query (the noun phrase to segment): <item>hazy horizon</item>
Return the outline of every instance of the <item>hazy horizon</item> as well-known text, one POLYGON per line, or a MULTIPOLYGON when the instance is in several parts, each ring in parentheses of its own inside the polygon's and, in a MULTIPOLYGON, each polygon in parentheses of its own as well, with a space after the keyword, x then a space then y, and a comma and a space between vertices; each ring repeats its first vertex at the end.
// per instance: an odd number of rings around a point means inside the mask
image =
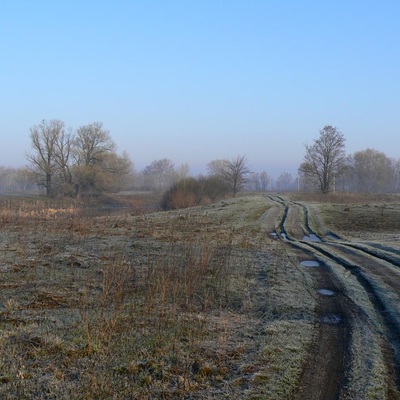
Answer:
POLYGON ((25 153, 30 150, 29 128, 43 120, 60 119, 71 129, 100 120, 108 131, 120 150, 129 154, 138 171, 156 159, 169 158, 177 165, 189 163, 192 174, 205 173, 207 163, 215 159, 246 155, 250 168, 257 172, 264 170, 276 178, 281 173, 289 171, 294 177, 304 155, 304 144, 311 144, 325 124, 331 124, 345 135, 347 154, 373 147, 392 158, 399 158, 398 132, 400 124, 399 100, 400 84, 398 77, 400 57, 396 50, 400 37, 400 3, 393 1, 379 3, 370 1, 304 2, 289 1, 280 3, 266 1, 166 2, 159 1, 141 2, 122 1, 117 3, 90 0, 86 2, 19 1, 3 3, 0 18, 0 39, 2 60, 0 70, 2 85, 0 129, 3 140, 0 152, 0 165, 14 167, 26 166, 25 153))

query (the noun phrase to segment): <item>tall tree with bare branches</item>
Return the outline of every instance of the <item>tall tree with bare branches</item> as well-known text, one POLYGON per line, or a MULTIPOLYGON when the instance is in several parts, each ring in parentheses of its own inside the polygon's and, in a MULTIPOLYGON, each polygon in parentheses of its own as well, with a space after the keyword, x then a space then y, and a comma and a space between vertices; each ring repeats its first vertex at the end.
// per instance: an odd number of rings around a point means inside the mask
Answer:
POLYGON ((299 171, 304 174, 306 178, 311 178, 317 180, 321 192, 325 194, 329 192, 333 187, 336 174, 338 174, 346 161, 345 150, 345 139, 343 134, 334 127, 327 125, 320 131, 320 137, 314 140, 313 144, 309 146, 306 145, 306 153, 303 162, 299 167, 299 171))
POLYGON ((143 170, 143 174, 148 182, 152 188, 159 192, 166 188, 166 186, 169 186, 172 182, 174 171, 174 163, 167 158, 163 159, 155 160, 143 170))
POLYGON ((362 192, 376 193, 389 192, 393 190, 394 186, 395 171, 393 161, 384 153, 377 150, 369 148, 365 150, 355 152, 351 159, 351 164, 353 175, 353 183, 356 190, 362 192))
POLYGON ((59 185, 58 192, 64 194, 73 194, 73 177, 71 169, 72 167, 72 159, 74 148, 73 142, 74 140, 74 135, 71 130, 67 131, 62 129, 57 136, 55 143, 54 161, 58 170, 58 179, 59 185))
POLYGON ((211 161, 208 165, 208 170, 210 175, 214 175, 222 177, 224 181, 228 184, 234 197, 236 196, 238 192, 242 189, 247 180, 247 175, 251 172, 247 164, 247 160, 245 156, 238 155, 237 157, 231 160, 217 160, 211 161))
POLYGON ((111 138, 109 131, 104 129, 101 122, 94 122, 94 123, 83 126, 77 129, 74 143, 76 163, 79 165, 88 166, 93 166, 98 162, 101 155, 114 151, 116 147, 114 142, 111 138))
POLYGON ((64 132, 64 122, 59 120, 52 120, 48 121, 44 120, 39 125, 35 125, 30 129, 30 133, 32 145, 32 152, 26 154, 26 158, 31 164, 30 168, 36 179, 38 185, 44 187, 47 195, 53 194, 53 179, 58 168, 55 156, 57 152, 57 140, 64 132))
POLYGON ((109 131, 104 129, 101 122, 95 122, 81 127, 77 129, 74 141, 74 151, 75 165, 74 169, 75 181, 75 191, 78 196, 82 190, 89 191, 94 190, 96 185, 95 180, 100 165, 105 155, 112 153, 116 148, 115 144, 111 138, 109 131))

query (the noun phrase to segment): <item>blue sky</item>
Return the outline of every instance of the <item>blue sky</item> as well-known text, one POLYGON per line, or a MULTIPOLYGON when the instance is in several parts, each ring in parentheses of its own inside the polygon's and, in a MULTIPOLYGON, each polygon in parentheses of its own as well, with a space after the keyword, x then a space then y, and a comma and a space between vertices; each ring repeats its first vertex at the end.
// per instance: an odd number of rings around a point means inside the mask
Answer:
POLYGON ((18 167, 26 164, 25 153, 30 150, 29 128, 44 119, 62 119, 71 129, 96 121, 102 121, 121 151, 127 151, 139 171, 153 160, 168 157, 177 165, 188 162, 194 174, 205 171, 206 164, 211 160, 245 154, 254 171, 264 170, 276 176, 283 172, 295 174, 304 154, 304 144, 311 144, 326 123, 335 126, 345 134, 348 154, 369 147, 385 152, 389 157, 400 158, 400 2, 387 0, 283 1, 252 0, 108 1, 0 0, 0 133, 2 140, 0 151, 0 165, 18 167))

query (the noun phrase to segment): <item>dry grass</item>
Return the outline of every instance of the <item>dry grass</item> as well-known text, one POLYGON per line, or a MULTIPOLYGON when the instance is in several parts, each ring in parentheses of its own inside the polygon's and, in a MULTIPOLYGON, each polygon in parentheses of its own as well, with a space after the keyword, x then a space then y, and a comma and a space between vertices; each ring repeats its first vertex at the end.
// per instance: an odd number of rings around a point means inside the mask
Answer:
MULTIPOLYGON (((7 399, 75 399, 234 398, 255 397, 276 391, 274 387, 283 386, 282 370, 291 363, 292 350, 283 358, 265 357, 269 346, 286 348, 282 343, 274 344, 270 323, 278 330, 277 312, 284 321, 304 312, 304 288, 290 287, 290 272, 298 274, 289 259, 281 260, 278 247, 282 244, 272 240, 264 229, 266 222, 264 216, 270 205, 262 197, 228 200, 214 205, 173 212, 135 215, 134 203, 119 216, 93 217, 82 211, 81 205, 53 201, 29 199, 6 199, 0 212, 1 227, 0 297, 0 397, 7 399), (294 296, 289 302, 281 290, 290 290, 294 296), (287 268, 282 279, 277 264, 287 268), (262 377, 268 371, 268 384, 262 377)), ((295 338, 295 325, 286 332, 295 338)), ((293 359, 297 366, 302 364, 297 355, 293 359)), ((295 373, 291 384, 292 390, 298 377, 295 373)))
POLYGON ((291 192, 288 194, 291 199, 295 201, 303 201, 309 203, 341 204, 356 204, 395 203, 399 201, 399 194, 384 194, 382 193, 378 194, 343 192, 338 192, 333 192, 326 194, 322 194, 318 192, 291 192))
POLYGON ((387 195, 383 194, 377 195, 346 193, 337 192, 326 195, 314 194, 301 194, 295 193, 290 195, 291 198, 302 202, 307 202, 312 228, 318 233, 323 235, 332 231, 350 239, 369 241, 379 241, 389 245, 397 247, 400 236, 400 204, 398 195, 387 195))
MULTIPOLYGON (((0 397, 6 399, 192 399, 265 399, 290 398, 296 391, 316 329, 315 316, 316 297, 313 279, 305 269, 299 267, 297 255, 283 243, 272 238, 270 233, 281 216, 280 207, 262 197, 253 196, 227 200, 211 205, 170 212, 143 213, 147 208, 144 197, 127 198, 119 215, 107 212, 104 216, 94 216, 81 209, 83 204, 32 199, 5 199, 0 210, 1 237, 0 276, 0 397)), ((361 346, 373 344, 372 349, 379 353, 375 336, 372 341, 366 340, 367 335, 360 326, 353 339, 361 346)), ((320 205, 326 224, 331 224, 329 213, 335 213, 342 205, 320 205)), ((360 303, 369 301, 354 285, 348 292, 360 303)), ((378 376, 382 365, 377 362, 373 365, 374 376, 378 376)), ((370 390, 381 394, 381 389, 370 386, 370 390)), ((361 366, 353 378, 360 379, 361 366)), ((346 282, 345 271, 339 278, 346 282)), ((347 214, 338 213, 339 217, 345 219, 347 214)))

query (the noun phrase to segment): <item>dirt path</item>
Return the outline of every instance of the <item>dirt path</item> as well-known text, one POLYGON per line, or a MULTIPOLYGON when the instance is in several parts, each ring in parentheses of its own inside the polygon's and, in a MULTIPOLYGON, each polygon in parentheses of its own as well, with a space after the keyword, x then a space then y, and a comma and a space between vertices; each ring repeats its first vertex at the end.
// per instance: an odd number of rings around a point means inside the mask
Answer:
POLYGON ((268 196, 269 200, 280 206, 284 210, 282 218, 277 225, 277 237, 283 239, 298 252, 299 260, 319 260, 321 267, 307 269, 315 281, 315 288, 324 290, 318 292, 317 313, 318 334, 314 339, 314 345, 310 352, 310 357, 303 373, 299 388, 298 399, 339 399, 356 398, 367 398, 370 392, 367 386, 373 386, 374 372, 367 368, 374 360, 372 356, 363 354, 367 352, 366 346, 374 348, 376 353, 380 355, 386 371, 386 399, 399 399, 400 377, 400 305, 399 297, 400 289, 400 270, 397 251, 378 244, 374 248, 342 240, 338 241, 339 236, 331 232, 317 235, 311 228, 322 224, 314 214, 312 222, 308 206, 285 199, 281 196, 268 196), (354 378, 359 375, 364 375, 362 384, 354 384, 354 378), (349 272, 353 278, 351 283, 346 281, 346 277, 349 272), (364 296, 365 300, 361 301, 359 296, 364 296))
POLYGON ((311 268, 310 272, 315 280, 318 290, 317 316, 318 334, 315 338, 313 346, 310 350, 310 356, 308 364, 304 371, 302 378, 302 383, 299 390, 298 399, 337 399, 345 378, 344 375, 345 354, 348 346, 348 319, 344 305, 345 299, 343 295, 341 285, 333 279, 327 268, 322 266, 321 268, 311 268))

